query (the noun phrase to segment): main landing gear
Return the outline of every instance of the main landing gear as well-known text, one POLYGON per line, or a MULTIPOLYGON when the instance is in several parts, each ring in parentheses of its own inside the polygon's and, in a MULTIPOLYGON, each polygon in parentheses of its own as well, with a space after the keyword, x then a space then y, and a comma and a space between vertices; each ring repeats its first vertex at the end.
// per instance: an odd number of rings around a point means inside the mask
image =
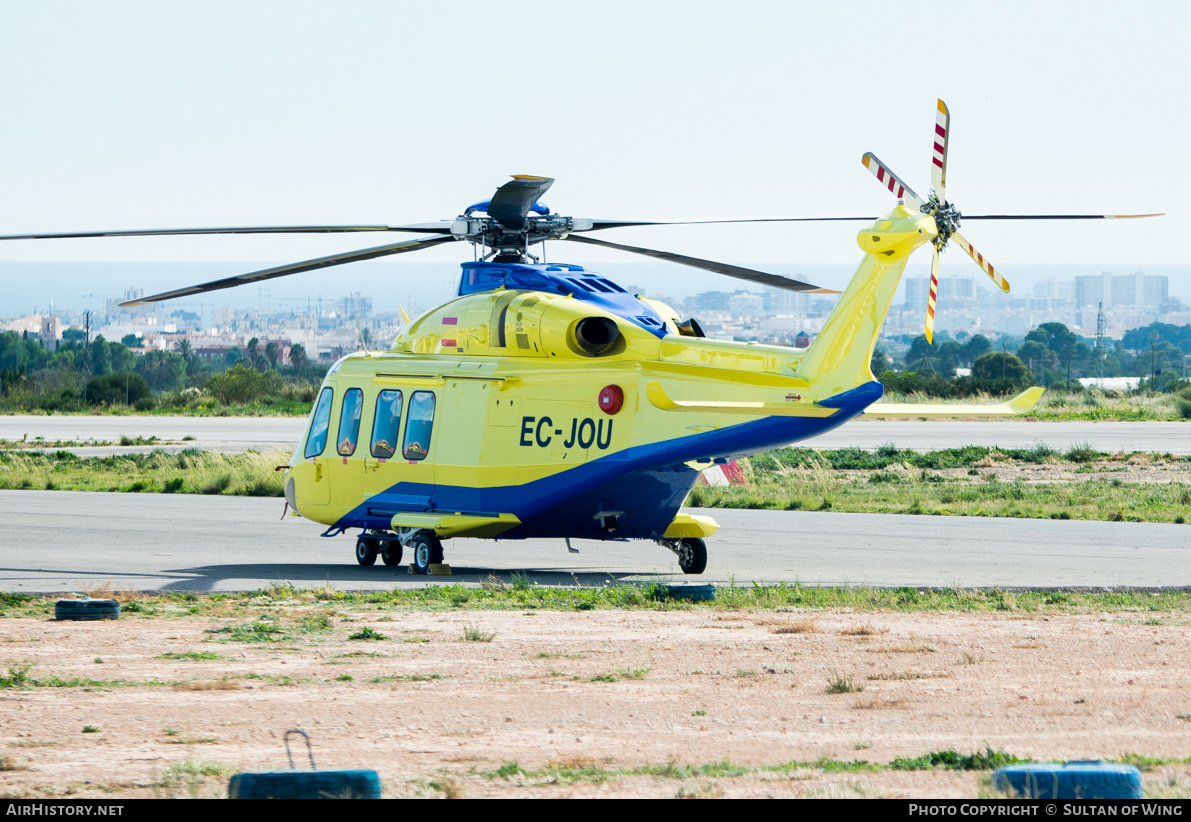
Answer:
POLYGON ((415 572, 419 574, 427 574, 431 564, 441 564, 443 560, 443 550, 441 542, 432 531, 422 530, 414 534, 407 542, 412 552, 412 565, 415 572))
POLYGON ((400 564, 403 556, 403 547, 408 546, 412 552, 413 566, 416 573, 427 574, 431 564, 441 564, 443 560, 443 550, 442 543, 433 531, 425 530, 403 529, 397 534, 369 531, 361 534, 356 543, 355 551, 357 563, 362 566, 373 566, 379 554, 386 566, 396 566, 400 564))
POLYGON ((686 574, 702 574, 705 570, 707 562, 707 553, 706 544, 702 538, 684 538, 680 539, 667 539, 659 540, 660 544, 670 549, 677 555, 680 569, 686 574))

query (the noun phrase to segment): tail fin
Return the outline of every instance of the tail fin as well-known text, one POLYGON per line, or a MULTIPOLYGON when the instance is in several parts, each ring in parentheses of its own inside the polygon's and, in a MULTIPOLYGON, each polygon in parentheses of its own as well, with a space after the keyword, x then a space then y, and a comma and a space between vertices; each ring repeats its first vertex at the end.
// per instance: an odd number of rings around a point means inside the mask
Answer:
POLYGON ((909 257, 913 250, 933 239, 936 233, 933 220, 928 216, 899 205, 893 212, 859 233, 858 241, 866 256, 798 368, 798 375, 810 381, 826 397, 846 391, 873 380, 870 363, 876 340, 909 257))

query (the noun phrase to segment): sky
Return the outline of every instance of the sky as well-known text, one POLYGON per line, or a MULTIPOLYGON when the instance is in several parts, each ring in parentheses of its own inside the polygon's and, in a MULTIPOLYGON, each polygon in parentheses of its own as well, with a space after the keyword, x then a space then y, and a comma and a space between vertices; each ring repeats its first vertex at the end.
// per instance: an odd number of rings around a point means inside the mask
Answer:
MULTIPOLYGON (((1188 263, 1183 243, 1191 169, 1185 158, 1191 3, 956 2, 922 8, 883 3, 719 2, 490 3, 327 2, 0 2, 0 234, 98 229, 297 224, 399 223, 451 218, 518 172, 557 178, 544 202, 564 214, 617 220, 883 214, 895 203, 859 162, 866 150, 877 154, 922 195, 929 191, 930 145, 937 97, 952 111, 947 197, 965 213, 1167 213, 1151 220, 1069 223, 968 223, 963 234, 1013 282, 1015 266, 1075 264, 1126 270, 1188 263)), ((30 279, 18 261, 288 262, 403 239, 408 235, 141 239, 0 242, 0 315, 24 301, 68 296, 51 276, 30 279)), ((605 239, 790 273, 802 266, 858 263, 857 223, 644 228, 602 232, 605 239)), ((298 275, 269 284, 276 299, 378 287, 348 267, 298 275)), ((471 249, 462 244, 430 249, 377 271, 446 280, 471 249)), ((555 244, 549 255, 597 267, 641 262, 620 252, 555 244)), ((958 247, 950 248, 943 271, 981 276, 958 247)), ((156 291, 185 285, 165 273, 135 282, 156 291)), ((234 272, 215 264, 203 281, 234 272)), ((844 286, 848 267, 827 283, 844 286)))

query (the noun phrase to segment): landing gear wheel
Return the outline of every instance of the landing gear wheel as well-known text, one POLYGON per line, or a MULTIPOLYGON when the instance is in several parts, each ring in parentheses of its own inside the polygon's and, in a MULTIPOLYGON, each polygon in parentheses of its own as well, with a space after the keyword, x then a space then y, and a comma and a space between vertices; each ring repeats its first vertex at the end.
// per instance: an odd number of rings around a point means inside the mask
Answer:
POLYGON ((382 543, 381 555, 383 562, 386 566, 395 566, 400 564, 403 552, 402 546, 399 540, 394 539, 392 540, 387 540, 382 543))
POLYGON ((373 566, 377 557, 377 552, 376 541, 360 537, 357 541, 355 551, 358 564, 362 566, 373 566))
POLYGON ((441 543, 433 532, 423 531, 414 536, 410 543, 412 549, 414 570, 419 574, 427 574, 431 564, 440 564, 443 559, 443 551, 441 543))
POLYGON ((684 538, 679 541, 677 552, 680 568, 686 574, 702 574, 706 568, 707 560, 707 550, 704 540, 700 538, 684 538))

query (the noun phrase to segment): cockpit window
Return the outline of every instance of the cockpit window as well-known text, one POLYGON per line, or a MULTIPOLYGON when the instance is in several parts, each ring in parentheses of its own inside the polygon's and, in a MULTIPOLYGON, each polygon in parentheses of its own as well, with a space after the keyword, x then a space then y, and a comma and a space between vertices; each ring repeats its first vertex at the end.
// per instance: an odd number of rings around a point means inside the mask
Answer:
POLYGON ((329 386, 323 388, 315 408, 304 454, 307 459, 316 457, 322 453, 325 448, 328 436, 330 414, 333 395, 333 390, 329 386))
POLYGON ((381 459, 391 458, 396 452, 403 399, 402 391, 397 390, 383 390, 378 395, 372 437, 371 450, 372 456, 381 459))
POLYGON ((362 391, 357 388, 351 388, 344 394, 338 432, 338 443, 337 450, 340 456, 351 456, 355 451, 359 433, 363 401, 362 391))
POLYGON ((468 269, 464 276, 465 285, 470 287, 469 290, 484 290, 499 287, 505 280, 506 268, 476 268, 468 269))
POLYGON ((403 456, 409 460, 422 460, 428 455, 432 431, 435 406, 435 396, 432 392, 418 391, 412 393, 407 418, 404 440, 403 456))

